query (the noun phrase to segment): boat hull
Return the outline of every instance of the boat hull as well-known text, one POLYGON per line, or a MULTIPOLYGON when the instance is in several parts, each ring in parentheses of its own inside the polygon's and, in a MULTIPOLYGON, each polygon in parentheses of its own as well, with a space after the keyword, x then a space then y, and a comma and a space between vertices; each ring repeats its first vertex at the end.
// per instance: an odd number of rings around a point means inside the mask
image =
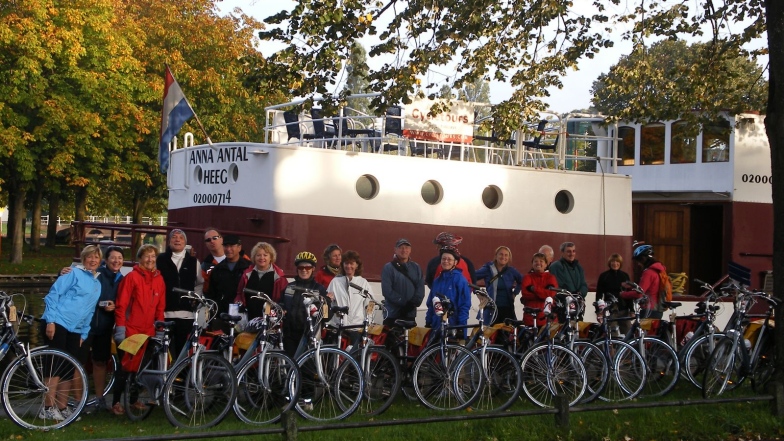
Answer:
MULTIPOLYGON (((293 274, 293 258, 299 251, 308 250, 319 256, 328 243, 337 243, 344 249, 355 249, 363 258, 365 277, 378 280, 383 264, 391 259, 395 240, 406 236, 414 246, 414 259, 424 266, 437 251, 431 240, 441 231, 448 231, 465 238, 459 249, 478 266, 491 259, 497 246, 509 245, 515 257, 514 265, 523 271, 530 267, 530 256, 546 243, 556 248, 564 241, 575 242, 590 285, 594 284, 610 253, 629 254, 632 242, 631 180, 628 176, 556 170, 461 161, 270 144, 224 143, 213 146, 194 146, 172 152, 169 178, 169 224, 274 236, 279 264, 288 274, 293 274)), ((247 252, 253 245, 249 236, 242 242, 247 252)), ((200 257, 206 252, 200 242, 195 244, 200 257)))

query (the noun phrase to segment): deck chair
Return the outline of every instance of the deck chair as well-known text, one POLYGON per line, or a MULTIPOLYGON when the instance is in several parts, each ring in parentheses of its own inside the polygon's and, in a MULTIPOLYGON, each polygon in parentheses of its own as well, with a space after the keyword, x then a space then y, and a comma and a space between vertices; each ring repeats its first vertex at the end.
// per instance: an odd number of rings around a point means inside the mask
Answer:
POLYGON ((334 127, 330 125, 333 130, 329 131, 328 132, 322 112, 321 108, 311 108, 311 118, 314 130, 313 139, 316 140, 323 140, 325 148, 335 148, 335 134, 334 127))
POLYGON ((392 106, 387 109, 386 112, 384 127, 384 140, 388 140, 388 135, 395 135, 397 139, 397 143, 395 144, 385 142, 376 148, 376 152, 383 151, 381 152, 395 151, 399 152, 404 140, 402 129, 402 108, 398 106, 392 106))
POLYGON ((286 129, 288 136, 287 142, 294 138, 301 140, 310 140, 315 139, 315 135, 307 133, 302 133, 299 119, 298 113, 292 110, 284 111, 284 120, 286 124, 286 129))

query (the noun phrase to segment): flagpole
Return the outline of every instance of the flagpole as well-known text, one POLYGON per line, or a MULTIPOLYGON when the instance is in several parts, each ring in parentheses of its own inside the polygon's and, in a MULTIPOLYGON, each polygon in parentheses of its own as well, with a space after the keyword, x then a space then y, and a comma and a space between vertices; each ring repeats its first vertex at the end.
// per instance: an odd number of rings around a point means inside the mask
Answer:
POLYGON ((211 140, 200 120, 197 114, 190 104, 186 97, 186 101, 193 112, 195 118, 198 125, 205 136, 207 143, 211 146, 213 145, 211 140))
MULTIPOLYGON (((197 114, 191 105, 186 96, 185 98, 186 103, 193 113, 195 118, 198 125, 205 137, 209 146, 213 146, 212 142, 197 114)), ((168 63, 164 63, 167 69, 171 75, 176 82, 176 79, 171 71, 170 67, 169 67, 168 63)))

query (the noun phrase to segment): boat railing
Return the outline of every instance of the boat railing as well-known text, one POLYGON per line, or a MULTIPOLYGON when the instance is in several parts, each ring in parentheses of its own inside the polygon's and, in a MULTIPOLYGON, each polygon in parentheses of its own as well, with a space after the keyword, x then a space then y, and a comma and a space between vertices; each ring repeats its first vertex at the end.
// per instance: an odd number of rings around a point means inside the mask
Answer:
POLYGON ((298 106, 298 101, 267 107, 266 114, 265 139, 267 143, 340 150, 365 153, 416 156, 433 159, 465 161, 512 166, 604 173, 617 173, 618 151, 617 124, 606 125, 603 116, 540 114, 540 121, 522 124, 509 139, 501 140, 481 129, 481 119, 474 123, 474 137, 470 143, 452 142, 445 140, 422 139, 404 135, 404 117, 399 107, 389 107, 397 110, 381 116, 370 115, 348 106, 341 108, 332 115, 323 115, 318 107, 304 113, 298 106))
MULTIPOLYGON (((191 239, 190 243, 196 241, 203 236, 204 228, 189 227, 176 225, 159 225, 81 221, 71 221, 71 242, 75 248, 74 262, 78 262, 83 248, 88 245, 96 245, 100 247, 104 256, 109 246, 115 246, 125 249, 131 249, 130 254, 125 256, 127 264, 132 265, 135 261, 135 252, 142 244, 152 244, 161 252, 165 252, 168 235, 171 230, 178 229, 183 230, 191 239)), ((253 240, 275 243, 282 243, 291 242, 288 238, 279 236, 239 231, 221 230, 221 234, 233 234, 253 240)))

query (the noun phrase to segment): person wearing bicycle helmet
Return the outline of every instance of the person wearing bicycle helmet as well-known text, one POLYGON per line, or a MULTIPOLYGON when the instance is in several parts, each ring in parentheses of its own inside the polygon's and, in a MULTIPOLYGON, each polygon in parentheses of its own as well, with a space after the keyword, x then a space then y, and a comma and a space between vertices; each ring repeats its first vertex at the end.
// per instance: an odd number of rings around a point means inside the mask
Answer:
MULTIPOLYGON (((659 319, 663 316, 662 312, 655 310, 658 304, 660 287, 660 278, 659 273, 666 273, 666 267, 654 257, 654 251, 652 246, 641 242, 635 243, 633 253, 633 260, 642 270, 638 284, 641 289, 648 300, 645 304, 641 305, 643 310, 642 316, 646 318, 659 319)), ((626 284, 627 290, 621 293, 622 299, 638 299, 644 295, 632 290, 628 290, 628 284, 626 284)))
MULTIPOLYGON (((441 259, 441 248, 450 248, 458 251, 458 247, 462 242, 463 238, 448 232, 441 232, 436 237, 433 242, 437 247, 439 251, 439 255, 431 259, 426 266, 425 284, 432 289, 433 281, 442 272, 441 259)), ((475 273, 475 267, 471 260, 462 255, 457 264, 462 271, 462 274, 466 279, 469 284, 476 280, 475 273)))
POLYGON ((316 255, 308 251, 302 251, 295 256, 294 263, 296 270, 296 275, 293 282, 289 283, 283 293, 282 306, 286 313, 283 322, 283 343, 284 349, 289 356, 294 357, 298 350, 300 345, 306 345, 307 341, 303 338, 307 324, 307 318, 302 291, 293 289, 297 287, 317 291, 329 305, 331 301, 324 286, 316 282, 314 274, 317 263, 316 255))
MULTIPOLYGON (((427 310, 425 319, 427 327, 438 328, 442 317, 436 313, 434 303, 435 296, 446 297, 452 302, 453 311, 449 318, 449 324, 454 326, 467 324, 471 302, 471 289, 466 278, 462 275, 463 270, 457 265, 461 258, 460 253, 454 247, 444 247, 440 250, 442 271, 434 280, 430 293, 426 302, 427 310)), ((467 335, 464 329, 463 336, 467 335)))
POLYGON ((246 307, 248 321, 263 315, 263 309, 264 301, 245 294, 244 289, 249 289, 265 293, 275 302, 281 302, 282 294, 288 284, 288 281, 282 269, 275 264, 277 254, 275 249, 267 242, 258 242, 253 248, 251 254, 252 261, 255 265, 246 269, 240 279, 236 292, 235 303, 240 303, 246 307))
POLYGON ((324 251, 323 256, 325 260, 325 265, 318 270, 314 270, 315 274, 315 281, 323 286, 327 287, 336 276, 341 274, 342 250, 338 245, 333 243, 327 246, 324 251))

